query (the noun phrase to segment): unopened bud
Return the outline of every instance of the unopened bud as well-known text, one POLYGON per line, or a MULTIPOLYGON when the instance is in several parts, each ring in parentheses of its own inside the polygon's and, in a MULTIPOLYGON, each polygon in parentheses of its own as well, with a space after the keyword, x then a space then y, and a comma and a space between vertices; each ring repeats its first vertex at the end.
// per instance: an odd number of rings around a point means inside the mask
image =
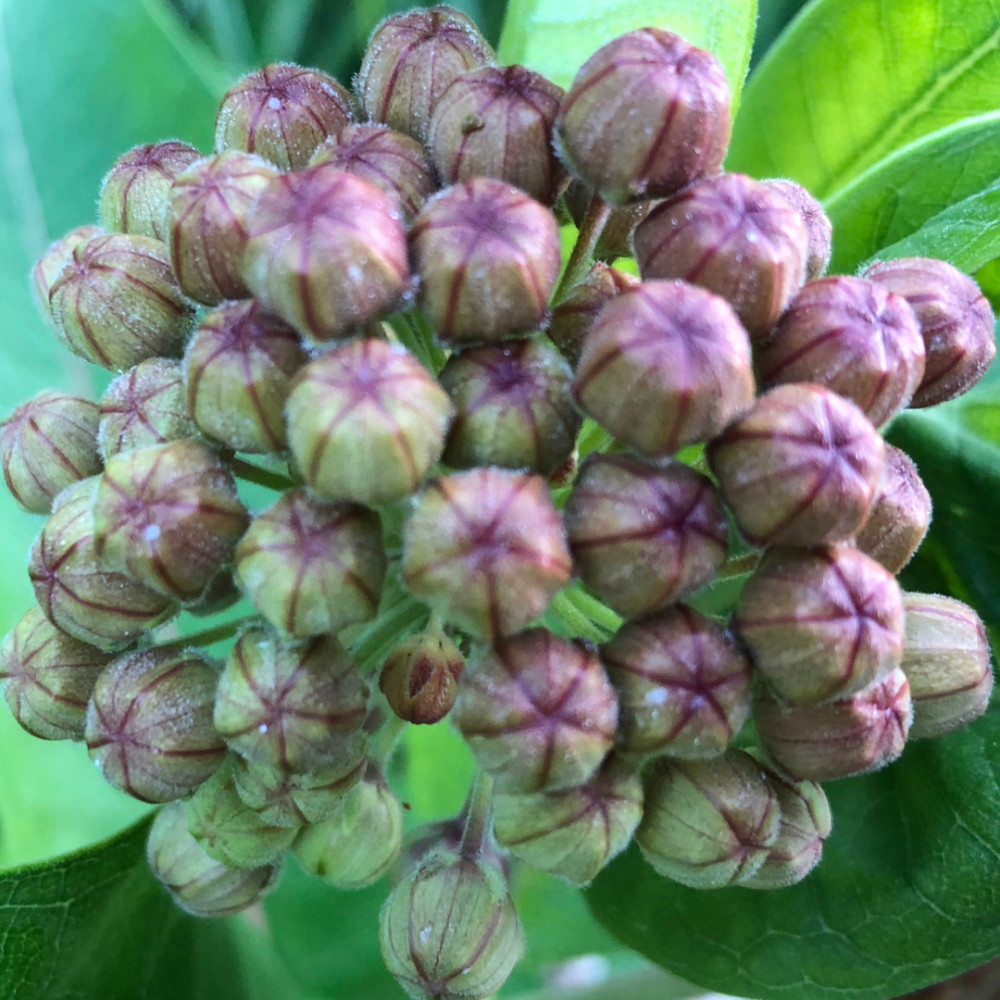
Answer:
POLYGON ((454 706, 458 691, 458 682, 465 668, 466 661, 460 650, 435 621, 425 631, 402 641, 388 654, 381 671, 379 685, 394 713, 406 721, 416 724, 434 724, 444 718, 454 706))
POLYGON ((84 225, 76 228, 51 244, 32 270, 32 283, 36 296, 36 302, 43 317, 53 328, 58 329, 49 300, 49 294, 51 287, 67 264, 72 262, 74 249, 92 238, 103 234, 101 227, 93 225, 84 225))
POLYGON ((832 245, 832 224, 818 201, 802 186, 790 180, 782 179, 770 179, 763 182, 766 186, 782 195, 798 213, 805 224, 808 238, 808 250, 806 264, 806 281, 812 281, 822 277, 826 270, 830 260, 832 245))

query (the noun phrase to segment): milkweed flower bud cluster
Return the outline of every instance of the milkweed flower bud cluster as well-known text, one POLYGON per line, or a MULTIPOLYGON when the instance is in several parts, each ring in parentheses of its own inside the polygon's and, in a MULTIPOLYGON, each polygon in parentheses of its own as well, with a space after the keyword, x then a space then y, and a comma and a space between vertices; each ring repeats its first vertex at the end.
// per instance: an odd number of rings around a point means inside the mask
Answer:
POLYGON ((523 66, 502 67, 471 21, 446 6, 391 16, 375 30, 353 93, 322 72, 279 63, 247 75, 222 100, 209 156, 175 140, 134 148, 112 166, 100 195, 99 226, 82 226, 51 245, 32 275, 44 317, 66 348, 116 375, 98 403, 50 390, 17 408, 0 428, 3 476, 24 509, 48 516, 28 560, 37 602, 0 646, 0 690, 21 726, 44 739, 81 739, 108 781, 141 800, 165 804, 149 835, 149 863, 181 906, 199 916, 233 913, 274 886, 285 851, 332 885, 355 889, 397 871, 380 929, 387 966, 412 995, 474 1000, 496 991, 522 953, 522 933, 507 882, 510 858, 584 885, 634 839, 657 873, 691 886, 775 889, 802 880, 819 861, 832 821, 821 783, 891 763, 910 737, 938 737, 982 713, 992 686, 989 648, 976 611, 948 597, 903 593, 894 578, 919 546, 932 508, 914 463, 879 434, 900 409, 951 399, 978 381, 994 356, 992 313, 975 284, 945 262, 916 259, 879 262, 863 276, 825 276, 832 230, 819 204, 797 184, 720 172, 730 134, 729 92, 718 60, 668 32, 648 27, 616 39, 593 55, 566 92, 523 66), (450 715, 481 769, 463 814, 400 860, 404 813, 385 776, 396 727, 435 724, 450 715), (597 262, 573 254, 562 280, 558 215, 569 205, 597 262), (705 587, 750 573, 726 614, 698 609, 705 587), (159 628, 218 613, 242 598, 245 609, 184 640, 159 628), (734 744, 752 714, 761 746, 750 754, 734 744), (248 479, 279 494, 262 504, 240 484, 248 479), (608 259, 633 251, 640 278, 608 259))

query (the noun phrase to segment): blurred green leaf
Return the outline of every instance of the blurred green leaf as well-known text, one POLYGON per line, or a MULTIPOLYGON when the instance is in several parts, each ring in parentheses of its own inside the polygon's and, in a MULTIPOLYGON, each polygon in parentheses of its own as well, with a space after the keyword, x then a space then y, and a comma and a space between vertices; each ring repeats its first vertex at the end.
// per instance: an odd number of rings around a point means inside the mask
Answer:
POLYGON ((760 62, 788 24, 808 2, 808 0, 758 0, 758 18, 751 59, 751 69, 760 62))

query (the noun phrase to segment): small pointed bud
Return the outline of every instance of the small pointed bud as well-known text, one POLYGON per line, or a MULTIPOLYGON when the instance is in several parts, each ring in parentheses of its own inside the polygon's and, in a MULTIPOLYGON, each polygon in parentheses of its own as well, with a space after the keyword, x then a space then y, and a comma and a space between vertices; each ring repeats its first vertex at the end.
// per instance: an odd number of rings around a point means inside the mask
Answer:
POLYGON ((924 374, 925 350, 920 328, 912 309, 903 298, 874 283, 855 277, 837 276, 810 282, 801 289, 780 319, 771 337, 756 354, 757 372, 764 388, 786 383, 810 382, 822 385, 857 404, 876 428, 883 426, 910 401, 924 374))
POLYGON ((371 620, 378 608, 387 562, 380 521, 377 513, 352 503, 331 503, 317 500, 306 488, 287 491, 274 505, 257 516, 237 547, 235 557, 239 582, 256 608, 277 628, 297 637, 338 632, 349 625, 371 620))
POLYGON ((38 603, 46 617, 59 629, 80 640, 104 650, 119 650, 139 639, 144 633, 171 617, 178 608, 174 601, 119 572, 109 570, 98 559, 94 544, 94 525, 91 507, 97 480, 92 478, 70 486, 56 498, 53 513, 33 545, 29 559, 29 574, 38 603))
POLYGON ((571 456, 582 419, 571 395, 572 372, 557 349, 541 337, 473 348, 452 356, 439 375, 440 385, 447 391, 457 409, 442 460, 453 467, 495 466, 536 471, 547 477, 556 472, 571 456))
POLYGON ((799 214, 805 224, 808 238, 808 249, 806 263, 806 281, 812 281, 822 277, 826 270, 830 260, 832 245, 832 225, 821 205, 804 187, 790 180, 784 179, 770 179, 762 182, 767 187, 783 196, 799 214))
POLYGON ((626 456, 592 455, 584 462, 565 506, 564 515, 571 553, 581 578, 598 597, 626 618, 634 618, 671 603, 711 581, 726 561, 728 546, 727 516, 709 478, 673 461, 660 469, 626 456))
POLYGON ((557 220, 547 208, 510 184, 490 178, 478 178, 447 188, 430 198, 410 228, 410 241, 415 270, 419 276, 418 301, 441 341, 457 344, 490 341, 531 331, 543 323, 560 268, 560 246, 557 220))
POLYGON ((272 628, 258 626, 248 629, 235 644, 220 678, 214 714, 215 726, 233 749, 252 762, 295 773, 308 773, 336 759, 342 750, 343 738, 359 731, 364 722, 369 690, 346 651, 333 636, 322 636, 304 643, 284 641, 272 628))
POLYGON ((95 492, 93 511, 97 555, 108 568, 124 573, 159 593, 181 600, 196 600, 231 556, 237 543, 249 524, 249 515, 238 497, 232 475, 218 456, 206 445, 194 439, 184 439, 116 455, 109 460, 95 492))
POLYGON ((974 608, 954 599, 938 595, 906 593, 904 597, 905 619, 905 637, 902 667, 909 682, 914 714, 910 735, 914 738, 935 737, 962 727, 981 715, 988 706, 993 685, 989 646, 984 625, 974 608))
POLYGON ((586 885, 628 845, 642 816, 643 790, 641 779, 633 768, 612 756, 588 782, 566 789, 531 794, 498 792, 493 798, 494 832, 498 843, 528 865, 564 879, 574 885, 586 885))
POLYGON ((319 342, 345 337, 371 320, 392 312, 409 289, 410 279, 406 241, 401 212, 393 197, 369 182, 326 163, 273 179, 259 196, 248 219, 248 241, 244 255, 243 276, 248 287, 263 305, 306 335, 319 342))
POLYGON ((731 749, 724 756, 697 761, 659 759, 646 777, 644 815, 634 837, 648 862, 663 876, 693 888, 707 889, 739 884, 761 868, 779 834, 780 810, 777 796, 757 761, 741 750, 731 749))
POLYGON ((433 724, 442 720, 451 711, 457 697, 459 680, 465 668, 465 657, 439 624, 432 622, 425 631, 402 641, 388 655, 381 670, 379 686, 394 713, 403 720, 416 724, 433 724))
POLYGON ((695 184, 654 208, 634 232, 634 247, 643 279, 680 279, 703 287, 726 299, 753 338, 765 337, 804 282, 809 239, 804 221, 784 197, 765 185, 741 174, 725 174, 695 184))
POLYGON ((907 564, 921 543, 928 529, 932 513, 932 500, 911 458, 899 449, 886 443, 884 476, 870 516, 855 540, 857 548, 873 558, 895 575, 907 564))
POLYGON ((729 425, 707 448, 708 461, 723 497, 744 537, 753 545, 789 545, 811 547, 848 539, 859 532, 870 514, 883 478, 885 443, 858 406, 822 386, 800 383, 779 386, 758 399, 749 411, 729 425))
POLYGON ((524 951, 523 932, 504 877, 499 867, 489 861, 465 858, 455 853, 435 850, 409 871, 391 892, 380 915, 380 939, 383 958, 389 971, 411 996, 448 1000, 482 1000, 493 995, 505 982, 524 951))
POLYGON ((806 705, 846 696, 863 688, 899 667, 903 651, 903 608, 901 592, 892 574, 866 555, 849 546, 835 546, 813 550, 769 549, 743 588, 732 625, 750 653, 753 664, 782 700, 797 705, 806 705))
POLYGON ((295 330, 277 317, 268 313, 254 300, 226 303, 206 313, 188 344, 184 358, 185 381, 190 412, 200 431, 234 450, 255 453, 277 453, 285 448, 284 408, 293 377, 306 362, 307 355, 295 330))
POLYGON ((302 369, 293 383, 286 410, 288 444, 306 483, 321 497, 331 500, 350 500, 369 505, 398 500, 412 493, 441 456, 453 410, 449 397, 417 359, 399 345, 376 339, 361 339, 330 350, 302 369))
POLYGON ((691 607, 676 605, 636 622, 627 623, 602 650, 602 658, 619 698, 620 716, 617 747, 625 753, 697 759, 718 756, 724 753, 749 716, 751 701, 751 669, 748 659, 722 629, 691 607))
POLYGON ((466 71, 455 79, 437 102, 428 130, 427 143, 439 175, 445 183, 454 183, 478 177, 492 177, 516 186, 543 204, 552 204, 563 186, 564 170, 555 155, 552 144, 553 127, 564 93, 562 89, 539 74, 519 65, 499 67, 489 66, 466 71))
POLYGON ((189 914, 200 917, 216 917, 234 914, 255 904, 274 888, 280 875, 281 865, 277 862, 257 868, 244 870, 230 868, 211 858, 190 834, 185 803, 175 802, 163 807, 157 815, 150 830, 147 846, 147 859, 153 873, 168 890, 175 903, 189 914))
POLYGON ((108 231, 151 237, 165 242, 167 238, 165 215, 171 187, 175 178, 202 155, 196 148, 179 141, 165 141, 134 147, 120 157, 104 177, 99 196, 98 211, 101 224, 108 231))
POLYGON ((576 371, 574 393, 581 408, 625 444, 647 457, 665 458, 687 444, 706 442, 753 403, 754 387, 748 336, 726 301, 701 288, 679 282, 647 281, 618 295, 604 306, 587 335, 576 371))
POLYGON ((196 161, 177 177, 172 187, 165 216, 166 236, 174 272, 183 293, 201 303, 214 305, 224 300, 245 298, 250 294, 241 274, 247 239, 247 217, 256 198, 272 179, 278 175, 278 170, 265 160, 251 154, 230 151, 196 161))
POLYGON ((540 627, 500 641, 485 649, 460 682, 455 721, 481 766, 498 778, 503 792, 536 792, 571 787, 591 778, 612 746, 618 719, 618 700, 594 648, 565 640, 540 627))
POLYGON ((373 884, 388 873, 400 853, 403 834, 402 805, 377 770, 371 769, 370 773, 343 796, 332 815, 322 821, 302 828, 298 833, 293 848, 295 855, 307 871, 322 878, 331 885, 344 890, 360 889, 373 884))
POLYGON ((0 690, 16 721, 28 732, 43 739, 82 739, 87 705, 98 676, 112 656, 60 631, 47 620, 40 609, 32 607, 22 617, 0 645, 0 690))
MULTIPOLYGON (((650 200, 613 208, 601 231, 593 256, 596 261, 610 264, 622 257, 633 257, 633 247, 632 242, 634 229, 648 214, 654 204, 650 200)), ((595 194, 594 189, 578 180, 573 180, 568 186, 564 195, 564 203, 574 224, 579 228, 582 224, 595 194)))
POLYGON ((65 266, 73 261, 73 253, 77 246, 85 243, 92 238, 105 234, 101 227, 93 225, 84 225, 76 228, 51 244, 32 270, 32 284, 36 297, 36 303, 42 316, 54 329, 58 329, 56 320, 53 315, 49 297, 50 290, 65 266))
POLYGON ((117 454, 196 436, 197 429, 190 415, 181 363, 173 359, 155 357, 142 362, 113 379, 100 400, 100 420, 98 432, 99 450, 105 461, 117 454))
POLYGON ((483 639, 515 634, 545 610, 554 594, 570 580, 572 566, 561 519, 541 478, 492 468, 480 468, 436 480, 419 496, 403 530, 402 576, 406 588, 441 614, 443 620, 483 639))
POLYGON ((440 5, 426 10, 417 9, 394 15, 382 21, 372 32, 355 86, 364 111, 371 120, 386 124, 421 141, 425 140, 432 113, 441 96, 457 75, 474 67, 495 63, 495 54, 470 18, 451 7, 440 5))
POLYGON ((287 63, 272 63, 244 77, 223 96, 215 121, 215 145, 217 153, 232 150, 254 153, 286 170, 299 170, 303 168, 318 145, 329 136, 337 133, 353 120, 353 112, 350 94, 333 78, 322 72, 287 63))
POLYGON ((100 673, 87 712, 85 737, 90 755, 108 782, 144 802, 167 802, 186 796, 214 774, 226 755, 225 743, 212 725, 212 709, 218 677, 215 665, 196 650, 149 649, 121 655, 100 673))
POLYGON ((926 365, 923 378, 909 405, 914 408, 932 406, 963 394, 979 382, 990 366, 996 353, 993 311, 975 281, 944 261, 927 258, 904 258, 876 263, 862 276, 883 286, 907 300, 916 315, 926 347, 926 365))
POLYGON ((174 280, 165 244, 147 237, 116 234, 97 236, 77 245, 70 259, 50 288, 49 299, 58 335, 68 349, 88 361, 112 371, 122 371, 149 357, 179 355, 194 313, 174 280))
POLYGON ((556 126, 558 151, 573 174, 595 188, 612 204, 664 197, 720 169, 730 138, 730 94, 724 71, 712 53, 694 47, 676 34, 654 28, 644 28, 613 39, 587 60, 577 74, 561 108, 556 126))
POLYGON ((94 402, 54 390, 44 390, 19 407, 0 425, 0 457, 4 479, 11 494, 24 509, 36 513, 49 514, 54 499, 65 488, 100 471, 101 465, 97 444, 99 412, 94 402))
POLYGON ((898 668, 846 698, 817 705, 795 706, 782 703, 763 684, 757 691, 753 708, 753 719, 763 747, 784 771, 795 778, 823 782, 870 772, 891 763, 902 754, 913 715, 908 682, 902 670, 898 668))

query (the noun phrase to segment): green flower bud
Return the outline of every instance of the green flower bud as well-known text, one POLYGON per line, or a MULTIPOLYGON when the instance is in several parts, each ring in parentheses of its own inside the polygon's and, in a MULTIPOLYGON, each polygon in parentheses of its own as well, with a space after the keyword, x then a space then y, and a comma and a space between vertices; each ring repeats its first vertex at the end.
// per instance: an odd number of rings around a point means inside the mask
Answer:
POLYGON ((618 702, 594 647, 567 641, 539 627, 486 647, 461 681, 454 720, 482 767, 497 777, 504 792, 550 791, 578 785, 591 778, 611 748, 618 720, 618 702))
POLYGON ((285 642, 272 628, 254 626, 243 633, 232 649, 219 681, 214 714, 215 725, 232 749, 253 762, 297 774, 309 773, 337 760, 343 752, 343 738, 359 731, 366 717, 368 688, 346 651, 333 636, 325 635, 304 643, 285 642))
POLYGON ((257 516, 235 550, 239 582, 256 607, 276 627, 293 635, 306 636, 338 632, 346 626, 372 619, 378 609, 387 563, 379 516, 372 511, 350 503, 329 503, 317 500, 304 488, 287 491, 272 507, 257 516))
POLYGON ((218 110, 215 123, 215 151, 237 150, 257 154, 286 170, 302 170, 317 147, 325 138, 340 131, 354 119, 350 95, 335 79, 322 72, 287 63, 272 63, 245 76, 225 94, 218 110))
POLYGON ((51 624, 36 606, 27 611, 0 645, 0 691, 17 722, 28 732, 43 739, 82 739, 87 705, 98 676, 111 656, 60 631, 51 624))
POLYGON ((440 721, 451 711, 457 697, 459 680, 465 668, 466 661, 460 650, 437 623, 433 621, 426 630, 401 642, 393 648, 383 664, 379 681, 380 688, 393 711, 398 717, 415 724, 432 724, 440 721))
POLYGON ((779 835, 780 811, 777 794, 756 761, 743 751, 731 749, 723 756, 701 761, 679 761, 660 758, 646 779, 644 814, 634 837, 645 857, 659 874, 693 888, 718 888, 744 882, 762 867, 779 835))
POLYGON ((554 594, 570 580, 572 568, 561 519, 553 506, 544 479, 498 469, 481 468, 435 480, 418 498, 403 529, 402 577, 406 588, 441 614, 444 620, 482 639, 515 634, 543 612, 554 594))
POLYGON ((118 234, 97 236, 77 244, 70 259, 49 288, 49 300, 57 334, 71 352, 112 371, 122 371, 152 356, 174 356, 180 352, 193 315, 174 279, 165 245, 149 237, 118 234))
POLYGON ((150 237, 166 242, 167 232, 164 217, 171 186, 175 178, 201 156, 197 149, 181 141, 164 141, 158 143, 136 146, 121 156, 113 165, 103 180, 99 197, 98 212, 101 224, 109 231, 150 237))
MULTIPOLYGON (((611 264, 621 257, 632 258, 633 254, 632 240, 635 227, 648 215, 654 203, 646 201, 612 208, 598 240, 593 256, 596 261, 611 264)), ((595 194, 593 188, 579 180, 572 180, 565 193, 563 202, 574 224, 580 229, 595 194)))
POLYGON ((99 675, 87 712, 85 737, 90 755, 110 784, 145 802, 167 802, 186 796, 215 773, 225 756, 225 745, 212 724, 212 709, 218 677, 214 664, 196 650, 149 649, 125 654, 112 661, 99 675))
POLYGON ((280 452, 285 446, 284 409, 293 375, 305 364, 307 357, 296 331, 278 318, 268 313, 254 300, 224 303, 206 314, 188 344, 184 359, 187 399, 191 415, 201 431, 235 450, 256 453, 280 452))
POLYGON ((196 600, 231 556, 250 519, 237 496, 232 474, 218 456, 204 444, 191 438, 120 454, 109 459, 94 496, 94 533, 97 555, 108 568, 123 572, 157 592, 182 600, 196 600))
POLYGON ((643 806, 643 785, 635 770, 612 756, 587 783, 566 789, 532 794, 498 792, 493 798, 494 832, 498 843, 527 864, 577 885, 586 885, 628 845, 641 818, 643 806))
POLYGON ((67 264, 72 262, 74 249, 92 238, 103 234, 101 227, 93 225, 84 225, 76 228, 51 244, 32 270, 32 284, 36 297, 36 303, 43 318, 54 330, 58 330, 57 322, 53 315, 49 297, 51 287, 67 264))
POLYGON ((328 351, 302 369, 293 383, 286 410, 288 444, 305 481, 322 499, 349 500, 367 504, 379 504, 403 498, 413 492, 440 457, 453 410, 450 400, 427 370, 401 346, 377 339, 362 339, 328 351))
POLYGON ((201 917, 223 916, 236 913, 256 903, 276 886, 280 873, 280 862, 244 870, 230 868, 211 858, 189 833, 186 806, 178 801, 162 807, 151 828, 147 845, 147 860, 154 874, 168 889, 175 903, 191 915, 201 917))
POLYGON ((914 716, 910 736, 914 738, 935 737, 962 727, 983 714, 988 706, 993 685, 989 646, 984 625, 975 610, 959 601, 943 596, 907 592, 903 597, 905 612, 905 637, 902 666, 910 686, 914 716))
POLYGON ((762 183, 785 198, 800 216, 805 224, 808 238, 808 249, 806 263, 806 281, 818 280, 825 273, 830 260, 832 245, 832 225, 819 202, 802 186, 790 180, 782 179, 768 179, 762 183))
POLYGON ((0 458, 5 482, 12 495, 24 509, 37 513, 50 513, 55 496, 71 484, 99 472, 101 467, 97 444, 99 411, 93 402, 54 390, 44 390, 19 407, 0 425, 0 458))
POLYGON ((467 859, 451 852, 433 852, 407 873, 390 894, 380 916, 380 936, 383 958, 389 970, 412 997, 427 997, 436 1000, 483 1000, 501 987, 523 953, 523 932, 503 875, 496 865, 484 860, 467 859))

